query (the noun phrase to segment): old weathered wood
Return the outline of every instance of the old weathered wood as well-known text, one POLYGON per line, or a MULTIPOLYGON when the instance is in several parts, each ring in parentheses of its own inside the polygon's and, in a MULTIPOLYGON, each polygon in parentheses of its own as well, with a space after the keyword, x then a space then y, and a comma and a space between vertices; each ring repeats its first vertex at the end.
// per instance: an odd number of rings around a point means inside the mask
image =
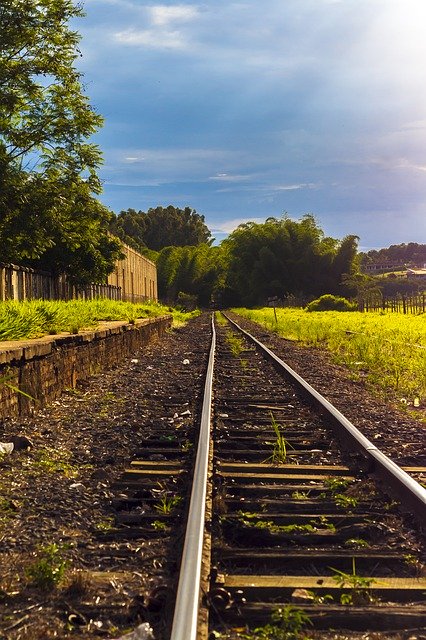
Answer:
MULTIPOLYGON (((225 575, 223 585, 225 589, 236 590, 240 589, 244 591, 245 596, 257 594, 261 591, 263 596, 267 593, 269 597, 277 596, 283 591, 293 591, 297 589, 302 589, 334 593, 350 590, 350 584, 342 589, 332 577, 328 576, 279 576, 257 575, 225 575)), ((399 601, 423 595, 426 590, 426 578, 386 578, 373 576, 365 578, 372 580, 370 591, 378 595, 383 593, 387 597, 392 597, 399 601)))

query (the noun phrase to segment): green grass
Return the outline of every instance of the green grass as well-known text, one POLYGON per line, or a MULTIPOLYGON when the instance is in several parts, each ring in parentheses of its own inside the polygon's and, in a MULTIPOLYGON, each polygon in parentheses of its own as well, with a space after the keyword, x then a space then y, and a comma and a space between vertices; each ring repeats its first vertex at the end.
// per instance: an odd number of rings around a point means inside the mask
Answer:
POLYGON ((397 394, 402 403, 410 405, 418 398, 422 407, 426 401, 426 320, 424 315, 406 315, 397 313, 369 312, 368 314, 359 312, 306 312, 302 309, 277 309, 277 323, 272 308, 264 308, 259 310, 233 309, 240 315, 264 326, 285 338, 297 341, 303 345, 327 349, 332 352, 337 363, 346 365, 350 369, 355 380, 365 379, 373 384, 397 394))
POLYGON ((66 332, 71 333, 77 333, 81 330, 95 328, 103 321, 122 321, 134 323, 137 318, 155 317, 171 313, 173 317, 173 326, 181 326, 200 312, 198 311, 187 313, 173 309, 157 303, 134 304, 129 302, 117 301, 100 298, 95 300, 85 301, 81 300, 67 301, 47 301, 39 300, 19 302, 15 301, 0 302, 0 341, 31 339, 46 335, 66 332))

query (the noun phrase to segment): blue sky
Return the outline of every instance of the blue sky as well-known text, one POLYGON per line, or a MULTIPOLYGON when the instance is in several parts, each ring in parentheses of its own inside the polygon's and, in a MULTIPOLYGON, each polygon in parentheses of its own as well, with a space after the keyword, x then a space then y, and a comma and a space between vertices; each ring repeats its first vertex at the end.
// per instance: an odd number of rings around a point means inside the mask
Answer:
POLYGON ((426 37, 426 4, 425 0, 223 0, 155 3, 141 0, 85 0, 85 16, 74 24, 82 37, 79 64, 90 103, 105 117, 105 126, 94 138, 104 153, 102 201, 117 213, 130 207, 143 210, 160 205, 190 206, 202 214, 218 241, 241 222, 280 215, 285 211, 294 219, 311 212, 327 235, 339 238, 352 233, 360 236, 361 249, 411 241, 426 243, 426 37))

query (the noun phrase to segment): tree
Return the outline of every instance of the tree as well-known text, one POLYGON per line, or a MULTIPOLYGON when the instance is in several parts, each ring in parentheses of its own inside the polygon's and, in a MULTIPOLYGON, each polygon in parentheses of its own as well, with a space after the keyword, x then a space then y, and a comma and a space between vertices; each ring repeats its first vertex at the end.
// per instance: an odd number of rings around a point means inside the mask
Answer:
POLYGON ((128 244, 139 250, 145 247, 158 251, 168 246, 195 246, 205 243, 210 243, 211 233, 205 223, 205 218, 189 207, 182 209, 170 205, 166 208, 159 206, 149 209, 147 213, 130 209, 121 212, 111 224, 111 231, 128 244))
POLYGON ((342 275, 352 271, 352 265, 356 252, 356 236, 350 236, 342 242, 326 237, 311 215, 307 215, 297 222, 285 217, 281 219, 269 218, 262 225, 251 222, 239 226, 223 243, 229 255, 229 266, 227 278, 228 292, 228 302, 239 303, 247 305, 264 304, 269 297, 276 296, 282 298, 291 294, 317 295, 342 292, 342 275))
POLYGON ((2 36, 0 40, 0 141, 10 160, 19 160, 22 167, 38 165, 41 160, 48 164, 63 162, 66 156, 77 172, 87 170, 97 189, 99 184, 94 171, 99 161, 99 151, 95 145, 86 143, 85 139, 96 131, 102 123, 102 118, 94 112, 82 90, 80 82, 81 74, 75 69, 74 62, 80 54, 77 47, 80 38, 78 33, 67 28, 70 19, 83 15, 81 8, 75 6, 71 0, 3 0, 0 10, 0 23, 2 36))
POLYGON ((102 119, 92 108, 81 87, 81 75, 74 67, 78 52, 79 35, 68 27, 69 20, 82 15, 82 10, 69 0, 3 0, 0 9, 0 181, 0 259, 72 273, 76 281, 104 278, 113 267, 114 261, 120 254, 120 243, 107 235, 111 213, 96 200, 95 195, 100 193, 101 185, 97 173, 102 158, 98 147, 86 140, 102 124, 102 119))
POLYGON ((159 294, 164 299, 172 303, 179 299, 179 294, 187 294, 195 296, 198 304, 204 307, 208 306, 223 285, 226 266, 223 252, 221 247, 212 247, 206 244, 202 244, 197 246, 167 247, 160 252, 157 262, 159 294))

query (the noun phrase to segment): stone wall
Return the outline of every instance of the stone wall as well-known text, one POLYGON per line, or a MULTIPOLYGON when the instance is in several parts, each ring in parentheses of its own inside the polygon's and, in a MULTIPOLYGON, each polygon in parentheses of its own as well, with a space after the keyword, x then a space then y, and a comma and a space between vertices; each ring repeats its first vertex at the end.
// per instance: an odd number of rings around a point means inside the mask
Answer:
POLYGON ((65 388, 74 388, 78 380, 83 380, 119 363, 150 342, 162 338, 167 328, 171 327, 171 316, 165 316, 160 318, 136 320, 135 324, 125 324, 121 322, 107 322, 98 330, 81 332, 75 335, 63 334, 26 341, 0 343, 0 418, 26 415, 57 398, 65 388), (17 389, 27 394, 30 398, 17 391, 17 389))

